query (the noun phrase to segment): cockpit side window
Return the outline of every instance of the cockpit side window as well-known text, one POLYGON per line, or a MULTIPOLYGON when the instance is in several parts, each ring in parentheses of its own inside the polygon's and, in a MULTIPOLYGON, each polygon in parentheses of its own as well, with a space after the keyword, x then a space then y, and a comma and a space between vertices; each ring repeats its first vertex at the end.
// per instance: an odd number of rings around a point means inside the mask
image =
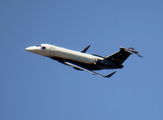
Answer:
POLYGON ((37 44, 37 47, 41 47, 40 43, 38 46, 37 44))
POLYGON ((42 46, 41 49, 45 50, 47 48, 44 46, 42 46))

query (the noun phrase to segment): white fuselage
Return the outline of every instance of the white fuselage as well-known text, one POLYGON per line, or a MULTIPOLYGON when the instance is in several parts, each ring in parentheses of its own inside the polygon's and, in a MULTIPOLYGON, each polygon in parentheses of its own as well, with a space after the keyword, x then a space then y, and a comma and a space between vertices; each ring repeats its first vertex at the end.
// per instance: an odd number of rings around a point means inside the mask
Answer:
POLYGON ((75 51, 60 47, 48 44, 40 44, 42 45, 34 46, 26 48, 26 50, 34 53, 37 54, 44 56, 50 57, 53 58, 53 57, 60 58, 67 60, 70 60, 82 63, 89 64, 93 64, 97 59, 102 60, 103 60, 103 58, 96 56, 95 56, 88 54, 80 52, 75 51))

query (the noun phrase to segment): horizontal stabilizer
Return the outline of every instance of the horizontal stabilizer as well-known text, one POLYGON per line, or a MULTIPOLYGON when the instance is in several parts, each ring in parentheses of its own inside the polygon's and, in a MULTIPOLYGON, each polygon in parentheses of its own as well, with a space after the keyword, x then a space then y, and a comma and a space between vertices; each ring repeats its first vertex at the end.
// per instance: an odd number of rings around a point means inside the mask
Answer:
POLYGON ((132 54, 135 54, 140 57, 144 57, 142 56, 139 54, 138 55, 138 51, 135 51, 134 48, 128 48, 120 47, 120 49, 123 49, 128 52, 132 54))

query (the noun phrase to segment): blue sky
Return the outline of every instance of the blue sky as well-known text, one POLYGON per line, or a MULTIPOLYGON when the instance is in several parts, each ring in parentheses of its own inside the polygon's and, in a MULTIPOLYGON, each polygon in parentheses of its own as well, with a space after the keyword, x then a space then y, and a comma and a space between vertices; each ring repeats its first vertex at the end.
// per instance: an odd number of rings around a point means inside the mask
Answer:
MULTIPOLYGON (((4 0, 0 2, 0 33, 1 55, 0 64, 1 62, 0 73, 0 120, 49 120, 53 119, 58 120, 133 120, 163 120, 163 92, 162 61, 163 27, 163 0, 157 0, 81 0, 83 1, 75 0, 30 0, 26 1, 22 0, 4 0), (125 61, 123 69, 119 69, 116 74, 109 79, 102 78, 82 71, 77 71, 70 67, 66 66, 47 58, 27 52, 25 48, 31 46, 36 45, 42 43, 48 43, 78 51, 89 45, 91 46, 87 53, 95 53, 103 56, 107 56, 119 50, 119 46, 128 47, 135 47, 145 58, 140 58, 136 56, 132 55, 125 61)), ((112 72, 113 70, 98 71, 105 75, 112 72)))

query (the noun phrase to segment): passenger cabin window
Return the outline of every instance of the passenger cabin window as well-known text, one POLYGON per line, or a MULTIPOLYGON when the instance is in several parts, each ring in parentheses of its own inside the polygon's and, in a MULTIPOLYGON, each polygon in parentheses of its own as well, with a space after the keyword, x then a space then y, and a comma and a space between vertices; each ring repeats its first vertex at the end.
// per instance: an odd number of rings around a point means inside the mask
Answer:
POLYGON ((42 46, 41 49, 45 50, 47 48, 44 46, 42 46))

